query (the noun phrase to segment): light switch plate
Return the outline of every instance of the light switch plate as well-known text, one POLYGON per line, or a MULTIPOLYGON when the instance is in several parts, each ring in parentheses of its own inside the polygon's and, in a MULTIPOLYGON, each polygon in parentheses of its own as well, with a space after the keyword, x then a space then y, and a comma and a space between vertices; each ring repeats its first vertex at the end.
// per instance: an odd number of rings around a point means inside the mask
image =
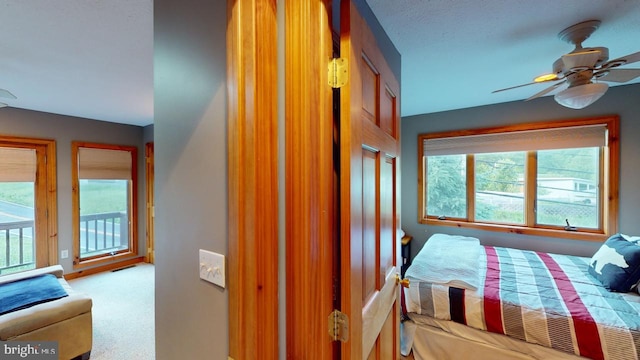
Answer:
POLYGON ((201 279, 215 284, 225 289, 225 259, 224 255, 201 249, 199 251, 199 274, 201 279))

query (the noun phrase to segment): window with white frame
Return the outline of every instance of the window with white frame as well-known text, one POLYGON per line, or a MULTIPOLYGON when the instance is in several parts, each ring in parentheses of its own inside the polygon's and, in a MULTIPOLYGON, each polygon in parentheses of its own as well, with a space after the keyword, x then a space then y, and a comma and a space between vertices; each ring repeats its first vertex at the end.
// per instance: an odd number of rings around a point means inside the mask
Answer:
POLYGON ((618 135, 618 117, 604 117, 600 118, 526 124, 494 128, 419 135, 419 150, 422 155, 419 174, 420 192, 420 222, 430 224, 482 228, 492 230, 582 239, 598 239, 615 232, 617 227, 618 135))

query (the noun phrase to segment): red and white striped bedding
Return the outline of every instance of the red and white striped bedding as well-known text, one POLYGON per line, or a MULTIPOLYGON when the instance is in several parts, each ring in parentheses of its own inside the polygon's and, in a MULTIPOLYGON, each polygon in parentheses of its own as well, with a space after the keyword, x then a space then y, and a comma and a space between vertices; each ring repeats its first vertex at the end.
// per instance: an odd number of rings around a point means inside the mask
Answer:
POLYGON ((636 293, 623 294, 608 291, 594 278, 588 274, 588 258, 497 247, 484 246, 484 256, 480 257, 479 286, 477 290, 455 288, 435 283, 412 280, 410 288, 405 290, 406 311, 446 320, 450 320, 483 330, 508 336, 592 359, 640 359, 640 296, 636 293))

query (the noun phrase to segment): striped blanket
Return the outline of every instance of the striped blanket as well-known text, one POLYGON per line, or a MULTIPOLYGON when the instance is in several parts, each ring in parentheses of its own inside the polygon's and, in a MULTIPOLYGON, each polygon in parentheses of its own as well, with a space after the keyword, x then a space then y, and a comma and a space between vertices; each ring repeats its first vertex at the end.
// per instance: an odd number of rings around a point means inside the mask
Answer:
POLYGON ((636 293, 621 293, 609 292, 594 278, 588 274, 588 258, 486 246, 480 262, 479 285, 477 290, 455 288, 435 283, 412 281, 410 289, 405 290, 406 311, 446 320, 450 320, 480 329, 593 359, 640 359, 640 296, 636 293))

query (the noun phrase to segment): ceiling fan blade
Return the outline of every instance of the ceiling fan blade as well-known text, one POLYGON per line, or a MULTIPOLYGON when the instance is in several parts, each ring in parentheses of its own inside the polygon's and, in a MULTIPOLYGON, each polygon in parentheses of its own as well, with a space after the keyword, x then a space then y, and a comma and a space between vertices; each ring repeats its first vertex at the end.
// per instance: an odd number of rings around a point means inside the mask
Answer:
POLYGON ((510 87, 492 91, 492 93, 495 93, 513 89, 531 85, 536 84, 548 82, 552 81, 556 81, 559 79, 555 78, 553 79, 546 80, 540 81, 536 81, 528 83, 510 87))
MULTIPOLYGON (((602 81, 623 83, 634 79, 640 76, 640 69, 613 69, 604 71, 605 75, 598 77, 598 80, 602 81)), ((597 77, 598 73, 595 74, 597 77)))
POLYGON ((528 83, 515 86, 510 87, 497 90, 492 91, 492 93, 496 93, 504 91, 509 90, 526 86, 534 84, 536 84, 536 82, 530 82, 532 83, 528 83))
POLYGON ((7 90, 3 89, 0 89, 0 97, 2 97, 12 99, 17 99, 17 97, 7 90))
POLYGON ((607 68, 615 64, 614 66, 618 66, 625 65, 636 62, 640 61, 640 51, 635 53, 634 53, 615 59, 611 60, 604 64, 603 64, 602 68, 607 68))
POLYGON ((564 80, 560 82, 554 84, 526 99, 524 100, 527 101, 532 100, 536 98, 540 97, 554 90, 559 86, 567 82, 564 80))

